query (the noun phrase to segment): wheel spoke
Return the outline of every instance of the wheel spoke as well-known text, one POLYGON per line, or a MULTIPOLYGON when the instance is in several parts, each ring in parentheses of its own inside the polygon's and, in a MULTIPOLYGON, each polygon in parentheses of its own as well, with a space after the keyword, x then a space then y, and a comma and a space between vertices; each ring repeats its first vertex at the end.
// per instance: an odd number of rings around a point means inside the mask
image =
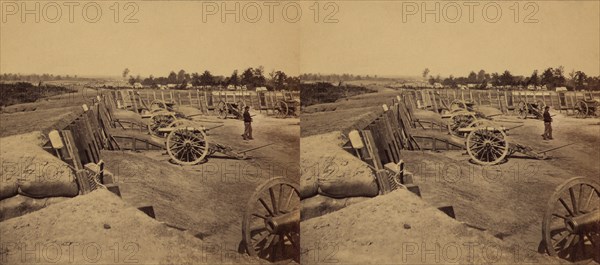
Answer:
POLYGON ((570 215, 570 216, 574 216, 574 215, 571 209, 570 209, 562 198, 559 198, 559 200, 563 206, 567 211, 570 215))
POLYGON ((261 198, 259 198, 259 200, 260 202, 270 215, 270 216, 274 216, 274 214, 272 210, 268 207, 265 201, 261 198))
POLYGON ((279 212, 277 201, 276 202, 274 192, 272 187, 269 188, 269 193, 273 209, 274 213, 277 215, 279 212))
POLYGON ((569 187, 569 189, 568 189, 572 205, 573 209, 573 213, 576 215, 578 215, 579 211, 578 213, 577 203, 575 199, 575 195, 573 189, 573 187, 569 187))

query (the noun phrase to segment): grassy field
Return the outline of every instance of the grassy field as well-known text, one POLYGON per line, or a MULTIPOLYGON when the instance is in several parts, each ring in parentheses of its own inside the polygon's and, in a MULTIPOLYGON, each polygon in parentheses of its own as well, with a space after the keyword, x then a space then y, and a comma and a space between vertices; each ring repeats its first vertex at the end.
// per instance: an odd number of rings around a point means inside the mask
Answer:
POLYGON ((331 103, 336 101, 341 98, 345 98, 366 93, 376 92, 375 90, 369 89, 361 86, 349 85, 339 86, 335 86, 329 83, 320 82, 322 83, 307 83, 301 84, 300 96, 302 100, 302 106, 307 106, 324 103, 331 103))
POLYGON ((48 85, 35 86, 30 83, 24 82, 20 82, 11 84, 5 83, 0 83, 0 106, 4 107, 7 106, 23 103, 35 102, 39 99, 69 92, 75 92, 75 90, 63 87, 62 86, 48 85))

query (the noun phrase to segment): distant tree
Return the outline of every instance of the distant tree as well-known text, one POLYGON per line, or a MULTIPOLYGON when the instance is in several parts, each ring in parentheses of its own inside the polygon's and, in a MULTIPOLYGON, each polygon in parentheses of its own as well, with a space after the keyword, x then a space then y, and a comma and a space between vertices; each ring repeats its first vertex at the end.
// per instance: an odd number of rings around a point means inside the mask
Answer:
POLYGON ((177 79, 176 77, 177 83, 181 84, 182 83, 186 80, 185 77, 186 74, 184 70, 182 68, 177 74, 177 79))
POLYGON ((428 76, 430 72, 429 68, 425 68, 422 73, 422 77, 425 79, 427 79, 427 75, 428 76))
POLYGON ((230 77, 229 78, 227 83, 230 85, 238 86, 240 82, 238 75, 238 70, 234 70, 230 77))
POLYGON ((134 85, 136 81, 135 77, 134 77, 130 75, 129 78, 128 82, 130 85, 134 85))
POLYGON ((501 76, 499 78, 499 84, 503 86, 510 86, 514 85, 514 78, 510 71, 506 70, 505 70, 501 76))
POLYGON ((583 72, 582 71, 578 71, 574 74, 573 78, 576 90, 577 89, 585 89, 585 84, 587 79, 587 75, 583 72))
POLYGON ((122 73, 122 76, 124 79, 127 78, 128 74, 129 76, 130 70, 127 68, 125 68, 122 73))
POLYGON ((532 74, 528 80, 528 85, 531 85, 538 86, 540 82, 538 75, 538 71, 536 70, 534 70, 532 74))
POLYGON ((470 74, 469 74, 467 79, 468 83, 469 83, 473 84, 478 82, 477 78, 477 74, 473 71, 471 71, 470 74))
POLYGON ((554 69, 550 67, 545 70, 544 71, 541 76, 540 83, 541 85, 552 86, 553 86, 554 80, 554 69))
POLYGON ((488 78, 486 78, 486 74, 484 70, 483 69, 479 71, 477 75, 477 80, 478 82, 482 82, 488 80, 489 76, 488 74, 488 78))
POLYGON ((244 85, 252 85, 253 81, 253 76, 254 76, 253 72, 253 68, 249 67, 251 68, 248 68, 242 73, 241 78, 241 84, 244 85))
POLYGON ((276 89, 281 90, 281 89, 285 88, 286 84, 287 76, 283 71, 276 71, 273 78, 273 82, 276 89))
POLYGON ((203 73, 200 77, 200 85, 208 86, 213 85, 214 85, 215 81, 213 75, 207 70, 203 72, 203 73))
POLYGON ((173 71, 171 71, 167 78, 168 83, 172 84, 176 84, 177 82, 177 74, 173 71))

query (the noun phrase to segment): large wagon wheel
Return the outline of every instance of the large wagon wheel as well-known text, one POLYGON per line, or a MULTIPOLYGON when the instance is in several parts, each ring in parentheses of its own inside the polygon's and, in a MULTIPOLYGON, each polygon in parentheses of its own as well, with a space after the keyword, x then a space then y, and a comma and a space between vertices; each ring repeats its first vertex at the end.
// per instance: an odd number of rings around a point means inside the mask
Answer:
POLYGON ((576 115, 576 117, 583 118, 587 118, 587 117, 589 113, 589 109, 588 105, 585 101, 579 100, 581 101, 578 101, 575 107, 576 115))
POLYGON ((219 118, 224 119, 227 117, 229 111, 228 108, 227 104, 223 101, 220 101, 217 105, 216 109, 219 118))
POLYGON ((519 115, 522 119, 526 119, 526 118, 529 113, 528 105, 526 102, 522 101, 521 100, 518 104, 516 109, 519 115))
POLYGON ((473 122, 477 119, 474 113, 466 111, 461 111, 463 112, 457 112, 451 115, 448 128, 451 135, 461 136, 459 129, 466 128, 473 122))
POLYGON ((468 134, 466 142, 466 148, 469 155, 474 162, 481 165, 494 165, 500 163, 505 158, 509 151, 509 145, 506 139, 506 135, 503 131, 496 128, 484 127, 479 127, 468 134))
POLYGON ((264 258, 274 262, 275 261, 290 258, 290 253, 292 258, 298 261, 300 248, 299 241, 300 204, 299 185, 283 178, 274 178, 264 183, 257 188, 249 201, 243 218, 242 229, 243 242, 249 255, 264 258))
POLYGON ((167 127, 176 120, 176 116, 172 113, 157 113, 153 115, 152 114, 150 121, 150 123, 148 127, 149 131, 150 134, 155 136, 164 137, 163 132, 162 134, 159 130, 162 128, 166 128, 167 127))
POLYGON ((276 116, 277 117, 281 118, 285 118, 288 116, 289 108, 288 104, 285 101, 281 100, 279 101, 278 101, 275 109, 274 109, 276 116))
POLYGON ((598 255, 600 247, 600 229, 599 225, 600 217, 600 184, 593 180, 580 177, 576 177, 568 180, 555 189, 555 191, 548 202, 542 225, 542 234, 543 242, 549 255, 556 256, 573 261, 584 259, 589 257, 589 255, 598 255))
POLYGON ((200 163, 206 156, 209 152, 209 146, 206 135, 203 130, 190 127, 179 127, 170 132, 168 136, 167 135, 166 148, 168 154, 175 163, 182 165, 194 165, 200 163))

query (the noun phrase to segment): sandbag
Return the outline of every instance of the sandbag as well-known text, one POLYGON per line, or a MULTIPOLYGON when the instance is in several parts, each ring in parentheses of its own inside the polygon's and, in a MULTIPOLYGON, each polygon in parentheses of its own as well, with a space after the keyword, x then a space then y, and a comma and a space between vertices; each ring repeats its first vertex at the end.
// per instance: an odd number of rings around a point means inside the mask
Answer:
POLYGON ((369 199, 369 197, 358 197, 346 198, 338 199, 320 195, 315 196, 301 201, 301 219, 302 221, 327 214, 336 211, 353 204, 364 201, 369 199))
POLYGON ((59 197, 38 199, 32 198, 25 196, 20 195, 16 195, 16 196, 2 200, 0 202, 0 221, 20 216, 43 208, 49 205, 67 200, 69 198, 63 197, 59 197))
POLYGON ((1 200, 12 197, 18 194, 18 186, 15 179, 14 181, 3 181, 5 180, 0 181, 0 200, 1 200))
MULTIPOLYGON (((78 195, 79 191, 74 172, 67 164, 35 144, 35 138, 30 138, 19 137, 6 137, 0 139, 0 143, 3 148, 0 151, 0 164, 3 168, 0 171, 0 180, 4 180, 4 183, 15 183, 18 187, 18 193, 25 196, 37 198, 52 197, 72 197, 78 195)), ((9 186, 6 196, 14 193, 14 186, 9 186)))
POLYGON ((379 195, 379 189, 371 169, 363 162, 348 154, 350 157, 343 156, 325 158, 327 161, 323 164, 327 167, 321 173, 317 180, 319 188, 317 193, 334 198, 359 197, 373 197, 379 195))
POLYGON ((46 166, 42 165, 35 169, 38 173, 28 174, 23 174, 21 178, 18 180, 19 194, 34 198, 57 197, 73 197, 79 194, 79 190, 72 170, 64 165, 56 164, 47 164, 46 166))

